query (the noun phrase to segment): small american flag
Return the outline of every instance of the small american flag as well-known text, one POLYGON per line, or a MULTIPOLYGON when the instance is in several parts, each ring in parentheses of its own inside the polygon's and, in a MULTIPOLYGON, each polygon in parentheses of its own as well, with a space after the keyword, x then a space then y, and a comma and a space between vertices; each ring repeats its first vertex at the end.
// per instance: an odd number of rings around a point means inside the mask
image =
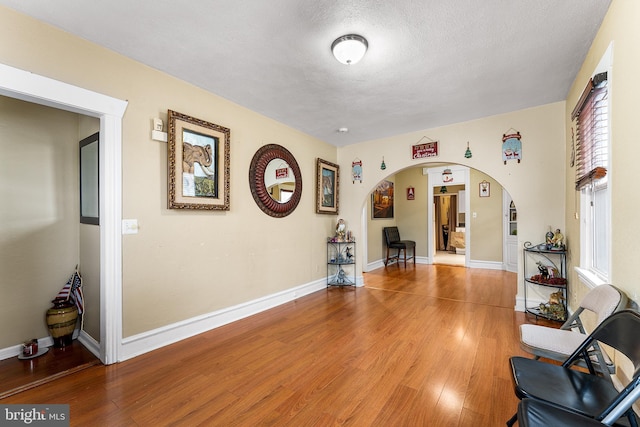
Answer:
POLYGON ((84 299, 82 289, 82 279, 78 272, 77 267, 75 271, 69 279, 65 285, 61 290, 55 298, 58 299, 70 300, 77 306, 79 314, 82 314, 84 310, 84 299))

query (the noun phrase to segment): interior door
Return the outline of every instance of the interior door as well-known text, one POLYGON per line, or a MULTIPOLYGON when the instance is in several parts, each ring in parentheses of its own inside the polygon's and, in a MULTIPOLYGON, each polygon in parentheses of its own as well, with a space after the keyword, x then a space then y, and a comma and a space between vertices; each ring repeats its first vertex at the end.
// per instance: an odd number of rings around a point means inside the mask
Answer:
POLYGON ((517 209, 511 197, 507 191, 503 189, 503 267, 506 271, 517 272, 518 241, 517 236, 517 209))

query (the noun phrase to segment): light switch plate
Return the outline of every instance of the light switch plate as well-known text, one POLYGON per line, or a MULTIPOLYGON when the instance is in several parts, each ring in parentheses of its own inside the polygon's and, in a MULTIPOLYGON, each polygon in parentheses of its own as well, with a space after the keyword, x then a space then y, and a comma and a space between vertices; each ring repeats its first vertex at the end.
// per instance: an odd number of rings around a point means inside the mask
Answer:
POLYGON ((137 219, 125 219, 123 220, 122 221, 122 233, 123 235, 130 234, 137 234, 138 232, 138 223, 137 219))

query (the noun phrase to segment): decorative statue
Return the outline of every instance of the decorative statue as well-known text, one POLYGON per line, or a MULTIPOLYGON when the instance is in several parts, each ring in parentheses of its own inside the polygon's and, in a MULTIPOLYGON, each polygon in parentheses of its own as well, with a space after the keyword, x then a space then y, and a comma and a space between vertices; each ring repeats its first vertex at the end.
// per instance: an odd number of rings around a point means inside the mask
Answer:
POLYGON ((545 236, 545 241, 549 249, 551 248, 549 247, 553 244, 552 242, 554 234, 550 226, 548 231, 545 236))
POLYGON ((351 247, 347 247, 346 250, 346 257, 349 262, 353 257, 353 254, 351 252, 351 247))
POLYGON ((556 229, 554 235, 552 239, 552 243, 555 248, 563 249, 564 245, 564 237, 560 231, 560 229, 556 229))
POLYGON ((337 224, 336 227, 336 236, 338 239, 338 241, 344 241, 346 232, 346 224, 344 220, 343 219, 339 219, 337 224))
POLYGON ((548 315, 551 319, 560 320, 566 320, 566 313, 564 303, 565 298, 561 291, 558 291, 551 294, 550 295, 548 303, 541 303, 539 306, 541 313, 548 315))
POLYGON ((540 275, 540 276, 543 280, 548 278, 549 275, 548 268, 545 266, 539 261, 537 261, 536 264, 537 264, 540 275))

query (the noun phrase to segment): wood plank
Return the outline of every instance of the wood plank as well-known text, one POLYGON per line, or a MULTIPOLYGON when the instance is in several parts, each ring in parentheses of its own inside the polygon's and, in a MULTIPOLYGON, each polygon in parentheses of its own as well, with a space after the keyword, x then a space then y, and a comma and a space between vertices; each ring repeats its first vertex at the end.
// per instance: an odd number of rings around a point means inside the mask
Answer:
POLYGON ((279 307, 112 366, 95 366, 1 400, 0 403, 70 403, 72 426, 104 424, 115 425, 276 425, 280 426, 373 425, 487 426, 502 425, 514 412, 518 402, 511 383, 508 361, 510 355, 521 354, 518 325, 532 320, 513 311, 516 289, 515 273, 437 265, 409 265, 405 268, 393 266, 365 274, 365 288, 328 288, 279 307))

